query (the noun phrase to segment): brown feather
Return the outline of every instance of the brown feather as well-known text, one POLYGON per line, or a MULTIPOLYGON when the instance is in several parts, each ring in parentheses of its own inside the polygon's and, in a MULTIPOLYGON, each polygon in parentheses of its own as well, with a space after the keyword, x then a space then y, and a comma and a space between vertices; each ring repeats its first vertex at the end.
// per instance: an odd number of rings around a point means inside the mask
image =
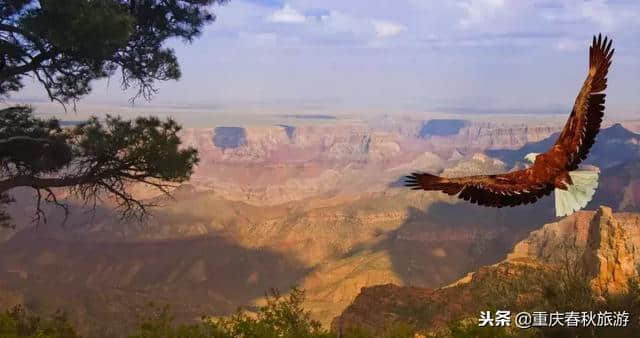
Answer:
POLYGON ((537 200, 536 196, 548 195, 554 188, 553 184, 542 182, 537 179, 532 181, 526 177, 535 177, 530 174, 532 168, 499 175, 485 175, 456 178, 446 178, 424 173, 414 173, 406 178, 405 185, 417 189, 432 191, 443 191, 450 195, 458 194, 458 198, 480 205, 494 207, 514 206, 522 204, 532 203, 537 200))
POLYGON ((577 98, 569 118, 560 136, 556 142, 555 156, 565 156, 565 169, 569 171, 577 169, 579 164, 586 159, 599 131, 604 113, 605 93, 600 93, 607 88, 607 75, 614 51, 611 40, 599 34, 597 38, 594 36, 592 45, 589 51, 589 72, 577 98))
POLYGON ((604 112, 605 94, 601 92, 607 88, 607 76, 613 52, 611 39, 594 36, 592 45, 589 50, 589 72, 577 97, 572 111, 558 139, 549 151, 536 157, 534 164, 529 168, 499 175, 483 175, 453 178, 446 178, 424 173, 414 173, 406 177, 405 185, 415 190, 440 191, 477 204, 498 208, 533 203, 554 191, 556 178, 560 175, 568 175, 567 172, 576 169, 581 161, 585 160, 600 128, 604 112))

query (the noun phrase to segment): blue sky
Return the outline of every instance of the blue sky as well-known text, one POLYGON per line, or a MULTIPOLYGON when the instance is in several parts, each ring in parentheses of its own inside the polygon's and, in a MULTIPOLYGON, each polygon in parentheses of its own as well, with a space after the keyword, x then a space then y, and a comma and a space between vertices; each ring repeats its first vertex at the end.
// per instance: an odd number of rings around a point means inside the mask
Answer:
MULTIPOLYGON (((586 73, 587 48, 593 33, 602 32, 613 36, 616 53, 609 79, 608 107, 616 112, 640 113, 640 0, 459 0, 455 1, 413 0, 380 1, 372 0, 232 0, 228 5, 214 8, 219 19, 189 46, 175 40, 169 44, 176 50, 182 65, 183 75, 181 81, 162 84, 152 104, 159 106, 274 105, 291 106, 316 104, 326 107, 350 107, 364 111, 377 106, 392 110, 462 109, 470 111, 521 110, 568 112, 586 73)), ((93 104, 126 105, 130 93, 122 93, 116 78, 94 83, 94 92, 78 104, 80 110, 93 104)), ((44 97, 39 87, 30 86, 13 99, 41 101, 44 97)))

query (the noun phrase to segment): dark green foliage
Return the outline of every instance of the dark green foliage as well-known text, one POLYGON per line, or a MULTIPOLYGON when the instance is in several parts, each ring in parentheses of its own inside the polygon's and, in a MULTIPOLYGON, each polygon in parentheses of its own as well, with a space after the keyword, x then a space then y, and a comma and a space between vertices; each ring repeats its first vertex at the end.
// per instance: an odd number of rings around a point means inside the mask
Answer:
MULTIPOLYGON (((123 88, 138 87, 138 94, 148 99, 155 93, 154 82, 180 78, 179 66, 173 50, 163 47, 167 39, 178 38, 190 41, 200 34, 204 25, 215 20, 209 6, 226 0, 9 0, 0 2, 0 98, 22 88, 24 77, 33 77, 41 83, 50 98, 63 104, 73 101, 90 92, 90 81, 112 75, 119 69, 123 88)), ((61 128, 57 120, 42 120, 34 117, 29 107, 13 107, 0 111, 0 207, 12 201, 7 192, 15 187, 32 187, 37 193, 35 220, 47 219, 40 202, 51 202, 68 212, 66 205, 57 200, 55 188, 68 188, 73 195, 94 208, 102 196, 110 196, 125 217, 145 217, 148 205, 131 195, 128 188, 131 183, 150 184, 166 193, 167 182, 182 182, 189 178, 198 159, 195 149, 180 149, 179 126, 174 120, 161 121, 156 118, 139 118, 131 122, 110 115, 103 121, 93 118, 77 127, 69 129, 61 128)), ((0 209, 0 225, 10 226, 8 214, 0 209)))
POLYGON ((57 120, 41 120, 33 117, 30 109, 26 107, 11 107, 0 111, 0 164, 3 176, 13 170, 23 175, 34 175, 42 173, 50 173, 60 169, 69 164, 71 160, 71 148, 67 143, 69 135, 64 133, 57 120))
POLYGON ((77 158, 81 158, 81 164, 90 166, 95 175, 108 175, 115 172, 120 172, 134 178, 140 176, 162 180, 181 182, 189 177, 197 160, 197 152, 194 148, 180 149, 181 141, 177 133, 182 129, 173 119, 162 121, 155 117, 140 117, 132 121, 108 115, 104 122, 94 117, 75 127, 71 131, 74 154, 77 158))
MULTIPOLYGON (((154 117, 141 117, 132 121, 110 116, 102 121, 94 117, 74 127, 61 129, 57 120, 44 121, 33 117, 29 107, 14 107, 0 111, 0 194, 2 205, 11 202, 6 192, 17 187, 31 187, 37 192, 35 219, 47 218, 40 206, 41 201, 51 202, 67 210, 66 205, 57 200, 55 188, 66 188, 76 197, 95 208, 97 200, 101 197, 111 196, 123 217, 142 218, 147 215, 147 203, 135 198, 129 191, 130 184, 148 184, 166 193, 171 184, 185 181, 189 178, 198 159, 196 149, 182 147, 178 133, 182 128, 173 120, 162 121, 154 117)), ((0 220, 7 217, 2 213, 0 220)))
POLYGON ((304 300, 304 292, 294 288, 288 296, 284 297, 274 290, 271 295, 267 295, 267 304, 259 308, 255 315, 251 315, 241 310, 229 318, 212 319, 204 317, 202 322, 197 324, 181 325, 174 324, 168 307, 161 307, 151 304, 147 313, 140 317, 138 326, 129 338, 150 338, 155 337, 174 338, 230 338, 234 337, 243 338, 274 338, 278 337, 291 338, 312 338, 335 337, 331 333, 322 329, 320 323, 311 319, 309 313, 303 309, 301 305, 304 300))
POLYGON ((144 313, 138 315, 138 324, 133 333, 128 336, 130 338, 221 338, 230 337, 213 325, 206 323, 175 325, 174 318, 170 311, 169 305, 159 306, 153 303, 149 303, 147 308, 144 313))
MULTIPOLYGON (((420 331, 429 332, 426 336, 435 337, 467 338, 564 337, 636 337, 640 331, 637 320, 640 309, 640 285, 637 279, 631 279, 628 291, 615 296, 605 295, 604 301, 595 302, 590 311, 613 311, 624 310, 632 313, 628 328, 593 328, 579 329, 571 328, 519 329, 513 326, 505 327, 478 326, 477 317, 468 317, 450 322, 447 327, 431 332, 429 327, 418 331, 414 325, 401 321, 391 321, 375 332, 359 328, 349 328, 339 336, 322 328, 318 322, 313 320, 302 306, 304 299, 304 291, 294 288, 288 296, 281 296, 276 290, 267 296, 266 305, 259 307, 256 313, 250 313, 240 310, 234 315, 224 318, 213 318, 203 317, 200 322, 193 324, 177 324, 168 306, 161 306, 151 303, 138 315, 137 327, 126 337, 133 338, 268 338, 367 338, 371 337, 410 338, 420 331)), ((17 308, 0 316, 0 337, 79 337, 64 315, 59 312, 50 319, 44 320, 34 316, 27 316, 22 308, 17 308)), ((568 298, 575 293, 567 289, 576 285, 563 283, 563 278, 550 278, 561 272, 554 270, 538 275, 546 279, 546 285, 540 285, 544 289, 554 289, 554 299, 540 298, 529 301, 524 305, 505 304, 506 310, 522 305, 524 310, 530 312, 541 309, 548 312, 557 311, 548 307, 552 304, 571 304, 568 298)), ((488 305, 483 305, 486 310, 496 310, 488 305)), ((479 301, 489 304, 485 298, 479 301)))
POLYGON ((320 323, 310 318, 310 314, 301 307, 304 300, 304 291, 294 288, 287 297, 282 297, 277 291, 273 290, 271 296, 267 295, 266 299, 267 304, 259 308, 255 316, 251 316, 244 312, 240 311, 229 318, 223 318, 213 322, 218 327, 231 337, 250 337, 263 338, 280 337, 291 338, 332 337, 327 331, 323 330, 320 323))
POLYGON ((140 316, 138 320, 139 324, 135 331, 129 338, 145 338, 158 337, 175 338, 179 337, 190 338, 279 338, 367 338, 374 337, 397 338, 413 338, 417 329, 412 325, 401 321, 391 321, 385 325, 377 332, 373 333, 367 330, 359 328, 349 328, 340 336, 322 328, 319 322, 311 319, 309 312, 302 307, 304 300, 304 292, 294 287, 287 296, 281 296, 276 290, 272 290, 271 294, 266 296, 266 305, 260 307, 256 313, 250 314, 241 310, 229 317, 216 319, 204 318, 199 324, 177 325, 173 323, 173 318, 167 306, 160 307, 151 303, 144 315, 140 316))
POLYGON ((16 307, 4 313, 0 314, 0 337, 5 338, 21 337, 44 338, 78 338, 80 337, 68 320, 65 314, 61 312, 57 312, 50 318, 44 319, 37 316, 30 315, 21 307, 16 307))
POLYGON ((138 94, 134 97, 143 96, 148 99, 156 92, 154 81, 174 80, 180 78, 180 69, 173 50, 162 46, 169 39, 175 37, 190 41, 200 34, 204 25, 216 19, 207 6, 217 3, 223 3, 228 0, 64 0, 10 0, 0 2, 0 96, 5 96, 23 87, 24 76, 34 77, 43 85, 51 100, 66 103, 77 99, 90 92, 90 80, 114 75, 119 69, 123 88, 138 87, 138 94))

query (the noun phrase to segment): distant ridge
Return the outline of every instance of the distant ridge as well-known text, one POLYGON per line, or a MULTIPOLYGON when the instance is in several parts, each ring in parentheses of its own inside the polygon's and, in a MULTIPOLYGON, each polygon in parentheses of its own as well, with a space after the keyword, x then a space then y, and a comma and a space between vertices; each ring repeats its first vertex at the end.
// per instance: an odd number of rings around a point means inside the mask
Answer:
MULTIPOLYGON (((593 164, 601 168, 606 168, 631 161, 636 160, 640 152, 640 135, 632 132, 625 128, 621 124, 617 123, 609 127, 601 130, 592 149, 590 158, 584 164, 593 164)), ((558 137, 559 133, 554 133, 549 137, 537 142, 529 143, 520 148, 515 150, 509 149, 498 149, 484 151, 488 156, 497 158, 504 162, 510 167, 514 166, 518 161, 522 161, 525 155, 529 153, 540 153, 545 151, 553 145, 558 137)))
POLYGON ((310 114, 306 115, 300 114, 279 114, 281 115, 276 115, 276 117, 284 118, 303 119, 325 119, 329 120, 329 119, 333 120, 336 119, 336 116, 320 114, 310 114))

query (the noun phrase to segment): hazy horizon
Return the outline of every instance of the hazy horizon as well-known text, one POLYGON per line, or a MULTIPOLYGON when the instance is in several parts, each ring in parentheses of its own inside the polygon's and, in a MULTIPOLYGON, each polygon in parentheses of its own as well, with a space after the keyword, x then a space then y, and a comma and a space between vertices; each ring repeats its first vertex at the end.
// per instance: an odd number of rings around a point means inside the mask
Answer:
MULTIPOLYGON (((628 0, 556 1, 470 0, 451 2, 433 2, 406 0, 394 3, 332 0, 319 3, 308 0, 233 0, 227 5, 214 7, 218 18, 191 45, 173 40, 168 46, 176 49, 183 74, 178 82, 158 83, 160 91, 150 103, 140 99, 133 107, 127 102, 134 92, 122 92, 118 77, 94 82, 92 93, 77 103, 78 114, 109 112, 128 114, 166 112, 175 115, 313 113, 342 114, 439 112, 449 114, 498 113, 568 114, 586 73, 587 51, 592 34, 602 32, 612 37, 616 51, 609 79, 607 117, 631 118, 640 111, 638 99, 640 71, 640 2, 628 0)), ((48 102, 43 88, 27 80, 26 89, 12 95, 6 103, 29 103, 44 113, 60 113, 62 106, 48 102)))

